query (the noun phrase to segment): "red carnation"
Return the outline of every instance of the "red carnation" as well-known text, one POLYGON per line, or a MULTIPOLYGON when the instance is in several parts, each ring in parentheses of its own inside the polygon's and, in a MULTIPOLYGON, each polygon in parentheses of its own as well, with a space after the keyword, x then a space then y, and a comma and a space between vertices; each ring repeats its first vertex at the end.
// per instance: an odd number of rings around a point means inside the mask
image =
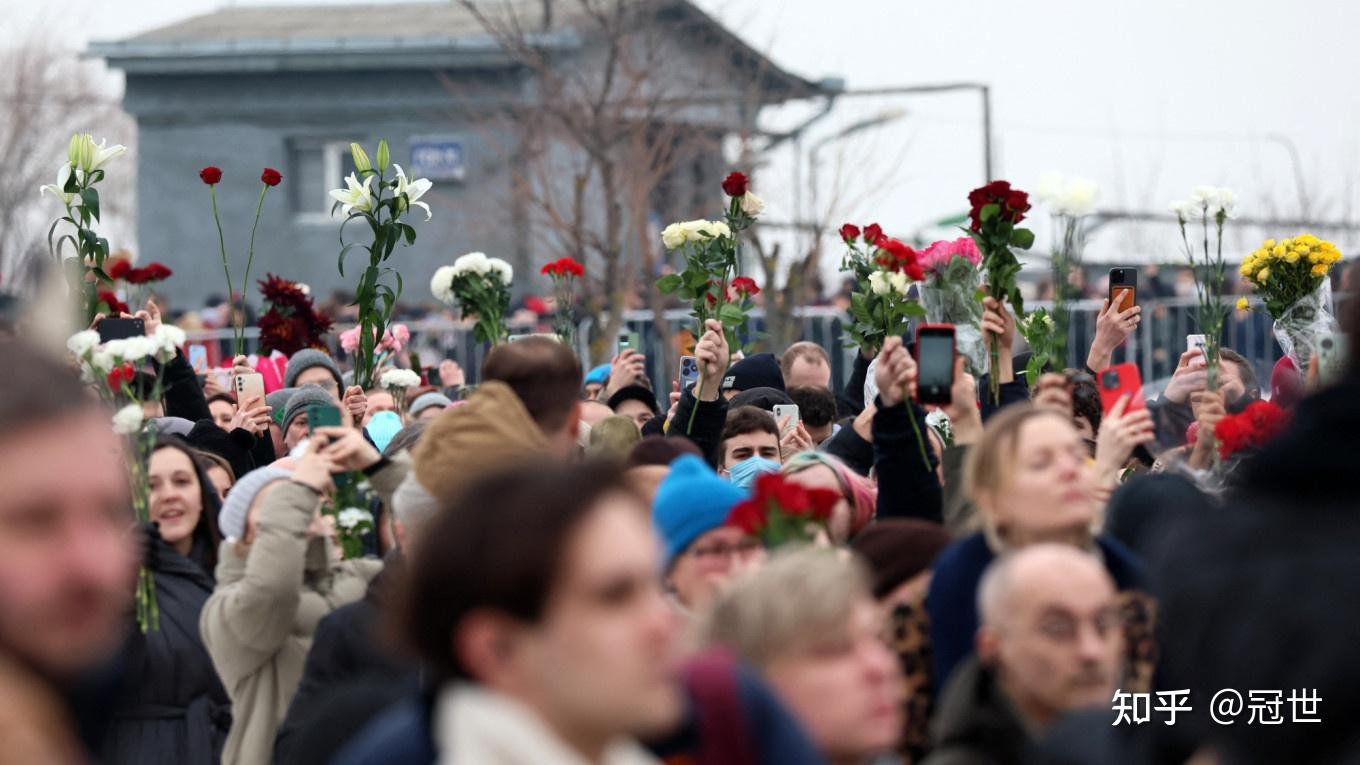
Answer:
POLYGON ((211 186, 219 183, 222 177, 222 172, 220 168, 213 166, 207 166, 202 169, 199 174, 200 179, 206 184, 211 186))
POLYGON ((543 275, 556 276, 558 273, 558 262, 556 261, 545 264, 541 267, 540 272, 543 275))
POLYGON ((749 186, 749 180, 745 174, 738 172, 732 172, 726 177, 722 183, 722 187, 725 194, 730 197, 740 197, 746 194, 749 186))
POLYGON ((570 273, 579 278, 584 277, 585 273, 585 268, 583 264, 569 257, 563 259, 565 262, 570 273))
POLYGON ((151 282, 158 281, 162 281, 170 277, 173 272, 166 266, 158 262, 154 262, 147 265, 143 270, 146 275, 146 281, 151 282))
POLYGON ((128 271, 125 278, 129 284, 138 285, 146 283, 149 279, 150 274, 146 268, 135 268, 128 271))
POLYGON ((852 243, 858 239, 861 233, 859 228, 852 224, 846 223, 840 228, 839 232, 842 239, 848 244, 852 243))
POLYGON ((743 276, 734 278, 731 284, 732 288, 737 292, 753 296, 759 294, 760 290, 752 278, 743 276))
POLYGON ((878 245, 879 241, 883 238, 883 234, 881 226, 877 222, 864 227, 864 241, 871 245, 878 245))
POLYGON ((275 169, 267 167, 262 170, 261 181, 268 186, 277 186, 282 180, 282 176, 280 172, 275 169))
POLYGON ((119 280, 126 279, 128 274, 131 270, 131 263, 125 259, 120 259, 114 263, 107 271, 108 276, 114 280, 119 280))
POLYGON ((100 290, 97 295, 98 301, 102 303, 107 307, 109 314, 116 315, 130 312, 128 306, 120 300, 115 293, 109 290, 100 290))
POLYGON ((135 366, 131 363, 124 363, 124 364, 111 370, 108 374, 106 380, 107 384, 111 391, 115 393, 119 392, 123 384, 130 382, 135 378, 135 366))

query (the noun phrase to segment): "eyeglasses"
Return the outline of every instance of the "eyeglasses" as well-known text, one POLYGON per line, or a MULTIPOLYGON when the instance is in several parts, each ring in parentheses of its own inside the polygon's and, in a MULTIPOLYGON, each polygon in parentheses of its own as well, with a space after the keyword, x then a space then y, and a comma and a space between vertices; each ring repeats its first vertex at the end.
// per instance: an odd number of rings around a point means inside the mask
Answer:
POLYGON ((734 545, 723 543, 717 543, 694 548, 688 553, 701 560, 724 559, 733 556, 742 557, 752 554, 762 546, 758 539, 746 539, 734 545))

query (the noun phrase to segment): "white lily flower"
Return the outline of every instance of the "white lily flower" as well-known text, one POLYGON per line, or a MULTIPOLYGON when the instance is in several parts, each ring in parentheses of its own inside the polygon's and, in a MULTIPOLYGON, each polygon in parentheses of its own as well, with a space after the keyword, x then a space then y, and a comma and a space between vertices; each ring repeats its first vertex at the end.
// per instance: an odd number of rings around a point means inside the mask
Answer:
POLYGON ((441 302, 450 305, 454 302, 455 298, 452 288, 453 279, 457 276, 454 265, 445 265, 436 270, 431 280, 431 291, 434 297, 441 302))
POLYGON ((140 404, 129 404, 114 414, 112 420, 113 431, 120 435, 130 435, 139 431, 143 422, 143 411, 140 404))
POLYGON ((416 179, 408 181, 400 164, 393 164, 397 177, 397 186, 395 192, 397 196, 405 197, 409 207, 421 207, 426 213, 426 221, 430 220, 432 216, 431 210, 427 204, 417 201, 432 188, 432 182, 427 179, 416 179))
POLYGON ((94 145, 92 139, 90 139, 93 155, 91 166, 87 169, 90 171, 102 169, 109 161, 122 155, 127 151, 126 147, 120 144, 116 144, 112 146, 106 147, 107 139, 101 140, 99 144, 94 145))
POLYGON ((507 287, 511 284, 513 276, 513 268, 509 263, 502 259, 492 257, 489 261, 489 267, 491 272, 499 276, 502 283, 507 287))
POLYGON ((100 338, 98 331, 94 330, 85 330, 72 335, 67 342, 67 348, 78 358, 82 359, 95 350, 99 344, 100 338))
POLYGON ((373 202, 372 195, 369 187, 373 176, 365 176, 361 184, 355 174, 351 173, 345 180, 348 188, 329 191, 331 197, 342 204, 342 213, 346 215, 355 209, 365 212, 371 211, 373 202))
POLYGON ((48 184, 40 187, 40 196, 49 191, 62 200, 63 204, 69 207, 74 206, 78 207, 83 203, 79 194, 66 192, 64 189, 72 171, 70 163, 62 163, 59 167, 56 184, 48 184))

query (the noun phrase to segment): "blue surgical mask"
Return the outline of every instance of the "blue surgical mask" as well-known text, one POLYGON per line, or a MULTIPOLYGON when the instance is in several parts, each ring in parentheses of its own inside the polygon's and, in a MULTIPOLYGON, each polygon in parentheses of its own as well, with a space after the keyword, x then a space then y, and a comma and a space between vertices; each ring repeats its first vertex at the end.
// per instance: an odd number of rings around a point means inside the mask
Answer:
POLYGON ((379 451, 384 450, 394 437, 402 428, 401 417, 394 412, 386 411, 374 414, 365 429, 379 451))
POLYGON ((754 484, 757 478, 763 474, 776 472, 781 468, 780 463, 757 456, 753 456, 731 467, 727 471, 730 480, 734 485, 749 490, 754 484))

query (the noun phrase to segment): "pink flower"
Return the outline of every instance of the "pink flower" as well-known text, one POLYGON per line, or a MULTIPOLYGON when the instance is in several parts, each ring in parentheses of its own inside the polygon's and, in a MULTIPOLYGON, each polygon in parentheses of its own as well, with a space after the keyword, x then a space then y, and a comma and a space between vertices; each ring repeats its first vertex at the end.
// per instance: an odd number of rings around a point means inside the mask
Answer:
POLYGON ((952 241, 938 241, 934 243, 920 253, 921 263, 927 272, 936 273, 942 272, 953 258, 961 257, 967 260, 975 267, 981 264, 981 255, 972 237, 963 237, 952 241))
POLYGON ((410 333, 408 327, 404 324, 392 324, 384 334, 383 340, 380 345, 384 350, 388 350, 392 352, 400 352, 410 340, 410 333))
POLYGON ((358 348, 359 344, 360 327, 356 326, 340 334, 340 341, 342 349, 347 353, 352 353, 358 348))

